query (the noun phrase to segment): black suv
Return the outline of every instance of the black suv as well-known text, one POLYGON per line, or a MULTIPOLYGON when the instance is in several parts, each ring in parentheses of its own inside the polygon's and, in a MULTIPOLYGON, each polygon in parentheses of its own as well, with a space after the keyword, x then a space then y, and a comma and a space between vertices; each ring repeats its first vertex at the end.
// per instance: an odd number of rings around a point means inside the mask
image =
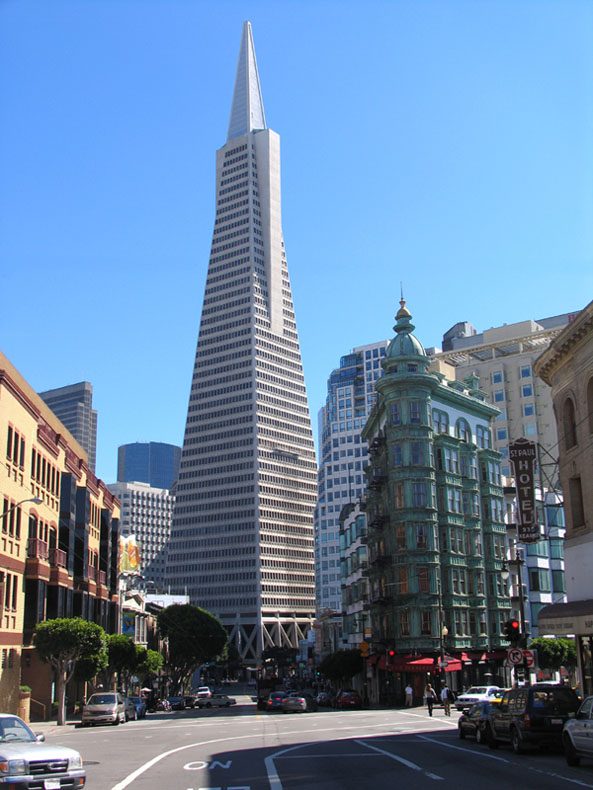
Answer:
POLYGON ((496 748, 499 742, 510 742, 515 753, 520 753, 527 747, 537 747, 545 745, 561 747, 562 730, 565 721, 575 715, 580 703, 579 699, 571 688, 552 684, 536 684, 532 687, 527 686, 511 689, 504 692, 500 704, 495 707, 490 716, 486 731, 486 740, 492 748, 496 748))

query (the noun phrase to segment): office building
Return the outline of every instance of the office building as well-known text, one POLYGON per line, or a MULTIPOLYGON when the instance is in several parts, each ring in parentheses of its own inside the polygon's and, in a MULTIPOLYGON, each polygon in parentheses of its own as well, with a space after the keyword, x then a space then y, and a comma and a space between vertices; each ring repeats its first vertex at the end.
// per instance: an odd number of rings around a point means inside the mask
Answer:
POLYGON ((97 411, 92 408, 92 385, 88 382, 82 382, 66 386, 39 393, 40 396, 86 452, 88 457, 89 467, 94 474, 96 463, 97 424, 97 411))
MULTIPOLYGON (((506 532, 500 454, 492 448, 491 424, 499 409, 489 404, 476 376, 470 375, 463 381, 456 381, 451 368, 437 361, 433 364, 413 332, 411 317, 403 299, 396 317, 396 336, 389 345, 382 363, 385 374, 375 382, 378 398, 361 435, 369 444, 368 489, 366 508, 368 527, 367 548, 372 647, 384 659, 388 647, 395 653, 381 681, 399 693, 406 674, 415 682, 415 695, 421 696, 427 671, 462 672, 462 683, 475 681, 477 672, 489 669, 497 680, 503 681, 504 625, 510 614, 510 600, 502 574, 506 550, 506 532)), ((375 687, 372 696, 386 692, 375 687)))
POLYGON ((182 453, 167 568, 167 581, 172 593, 188 593, 192 602, 217 615, 228 629, 230 638, 247 662, 258 663, 267 646, 297 646, 313 623, 315 598, 313 512, 316 499, 316 461, 281 224, 280 155, 279 136, 266 125, 250 23, 244 23, 227 140, 216 156, 216 215, 182 453))
POLYGON ((455 367, 455 374, 459 381, 472 374, 478 375, 480 389, 487 393, 488 399, 498 407, 500 412, 493 427, 493 447, 502 453, 502 475, 509 477, 513 474, 508 457, 508 443, 524 437, 537 444, 539 448, 543 488, 550 488, 552 481, 545 478, 553 476, 558 440, 549 386, 533 374, 533 363, 551 342, 575 317, 576 312, 547 318, 507 324, 478 333, 469 322, 460 322, 443 335, 442 351, 436 353, 439 359, 455 367))
POLYGON ((376 399, 375 383, 383 371, 381 365, 385 352, 387 340, 355 348, 341 358, 339 367, 332 371, 328 379, 326 404, 320 409, 318 416, 320 456, 318 479, 318 497, 315 515, 316 604, 318 616, 329 609, 338 615, 342 610, 342 598, 340 582, 340 512, 346 504, 356 502, 366 489, 364 470, 367 460, 367 445, 361 438, 361 430, 376 399))
POLYGON ((121 532, 124 537, 135 536, 140 552, 140 564, 139 573, 144 578, 139 581, 138 587, 150 591, 164 591, 167 550, 171 527, 173 506, 175 499, 168 489, 152 487, 146 483, 130 482, 118 482, 107 487, 121 502, 121 532))
POLYGON ((171 489, 178 476, 181 453, 181 448, 175 445, 157 442, 138 442, 123 445, 118 448, 117 482, 143 482, 154 488, 171 489))

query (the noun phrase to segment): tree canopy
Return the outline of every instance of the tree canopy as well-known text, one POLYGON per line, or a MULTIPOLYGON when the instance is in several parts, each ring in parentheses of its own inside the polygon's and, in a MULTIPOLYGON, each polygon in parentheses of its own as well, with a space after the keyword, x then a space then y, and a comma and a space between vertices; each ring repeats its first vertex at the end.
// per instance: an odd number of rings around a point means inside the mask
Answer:
POLYGON ((194 670, 204 663, 213 660, 221 653, 227 642, 227 632, 219 619, 205 610, 190 604, 174 604, 161 611, 158 616, 158 625, 161 636, 168 639, 168 658, 167 663, 174 685, 179 688, 194 670))
POLYGON ((38 623, 34 635, 34 645, 37 653, 42 661, 51 665, 56 670, 56 692, 58 707, 57 725, 63 725, 65 718, 65 689, 75 670, 78 663, 82 662, 86 672, 92 671, 92 667, 106 664, 106 636, 102 626, 78 618, 59 618, 38 623))
POLYGON ((562 667, 569 669, 573 668, 577 665, 576 654, 576 648, 573 640, 565 638, 540 638, 533 639, 530 645, 530 649, 537 649, 538 665, 542 668, 557 671, 562 667))
POLYGON ((123 634, 113 634, 108 637, 108 644, 109 668, 112 672, 116 672, 118 677, 118 685, 123 686, 127 692, 130 674, 136 669, 137 663, 137 652, 135 643, 131 638, 123 634))
POLYGON ((363 667, 363 660, 358 649, 338 651, 327 656, 323 659, 319 667, 320 672, 326 677, 331 680, 349 682, 353 676, 362 671, 363 667))

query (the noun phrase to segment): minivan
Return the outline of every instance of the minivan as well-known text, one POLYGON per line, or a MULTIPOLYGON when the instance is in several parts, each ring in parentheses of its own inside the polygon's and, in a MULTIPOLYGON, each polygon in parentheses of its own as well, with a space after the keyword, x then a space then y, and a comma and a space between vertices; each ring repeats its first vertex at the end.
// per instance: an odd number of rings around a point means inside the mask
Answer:
POLYGON ((534 686, 525 686, 511 689, 504 692, 500 704, 495 707, 490 716, 486 731, 486 739, 491 748, 496 748, 499 742, 509 742, 515 753, 521 753, 528 747, 551 746, 561 747, 564 722, 574 716, 579 707, 580 701, 574 690, 566 686, 539 683, 534 686))

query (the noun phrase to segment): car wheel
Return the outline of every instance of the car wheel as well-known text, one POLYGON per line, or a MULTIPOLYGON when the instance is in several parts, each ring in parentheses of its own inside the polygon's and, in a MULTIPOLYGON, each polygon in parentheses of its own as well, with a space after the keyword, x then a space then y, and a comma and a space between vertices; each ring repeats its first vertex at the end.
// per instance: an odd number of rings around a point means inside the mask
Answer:
POLYGON ((570 738, 566 733, 563 739, 563 747, 566 760, 569 766, 578 766, 580 763, 580 758, 577 754, 570 738))
POLYGON ((513 728, 511 732, 511 744, 514 754, 522 754, 524 751, 520 735, 517 729, 513 728))
POLYGON ((228 703, 225 703, 225 707, 229 707, 230 706, 230 702, 226 702, 228 703))
POLYGON ((478 726, 476 730, 475 737, 476 743, 480 745, 484 744, 485 740, 484 733, 478 726))
POLYGON ((211 708, 211 704, 209 701, 207 704, 206 702, 206 706, 207 708, 211 708))
POLYGON ((459 739, 465 739, 465 733, 462 727, 460 725, 458 728, 459 739))
POLYGON ((120 719, 119 715, 117 715, 115 721, 114 719, 113 725, 116 726, 120 724, 120 719))

